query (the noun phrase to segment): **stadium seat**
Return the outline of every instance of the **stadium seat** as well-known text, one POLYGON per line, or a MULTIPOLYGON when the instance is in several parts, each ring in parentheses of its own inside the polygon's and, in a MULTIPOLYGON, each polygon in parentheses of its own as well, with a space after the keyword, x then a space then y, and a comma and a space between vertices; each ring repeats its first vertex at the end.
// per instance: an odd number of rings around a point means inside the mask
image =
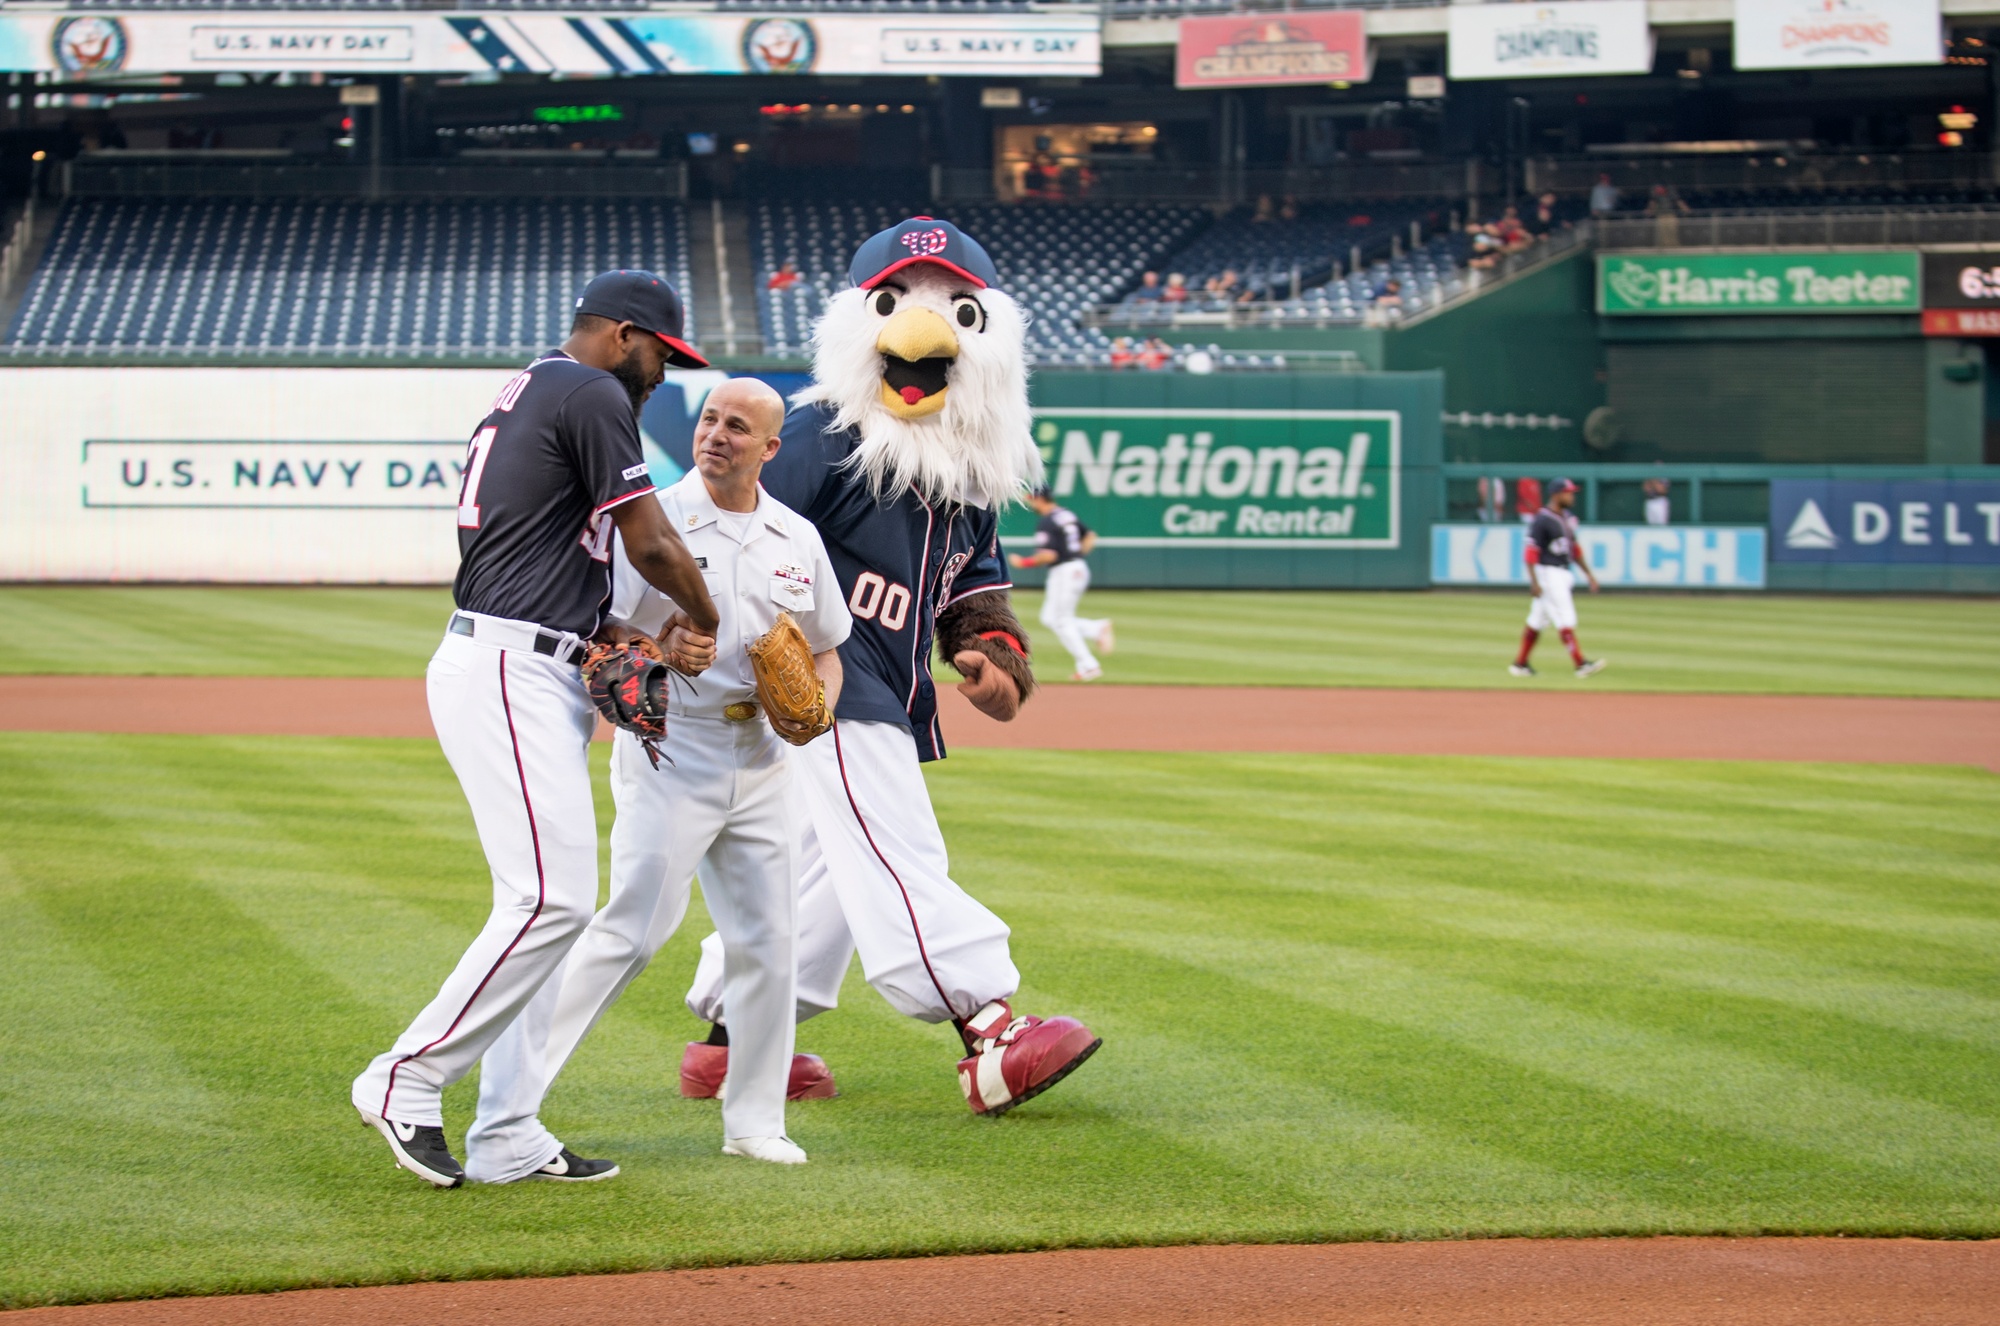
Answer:
POLYGON ((1109 361, 1110 337, 1082 322, 1091 307, 1111 300, 1207 222, 1209 214, 1197 208, 1155 207, 1049 208, 1010 206, 933 207, 882 202, 804 202, 765 200, 749 204, 749 231, 760 296, 766 350, 778 355, 806 355, 812 328, 827 298, 847 285, 847 264, 862 239, 910 215, 935 213, 960 225, 987 248, 999 271, 1000 285, 1029 311, 1028 348, 1039 364, 1098 365, 1109 361), (769 290, 768 277, 786 261, 794 263, 802 279, 786 290, 769 290))
MULTIPOLYGON (((570 298, 593 274, 626 265, 660 271, 686 292, 690 283, 686 229, 679 204, 634 199, 514 202, 188 201, 90 200, 67 203, 4 341, 14 352, 31 354, 148 353, 152 354, 521 357, 556 345, 567 331, 570 298)), ((687 335, 698 341, 699 323, 691 310, 687 335)))

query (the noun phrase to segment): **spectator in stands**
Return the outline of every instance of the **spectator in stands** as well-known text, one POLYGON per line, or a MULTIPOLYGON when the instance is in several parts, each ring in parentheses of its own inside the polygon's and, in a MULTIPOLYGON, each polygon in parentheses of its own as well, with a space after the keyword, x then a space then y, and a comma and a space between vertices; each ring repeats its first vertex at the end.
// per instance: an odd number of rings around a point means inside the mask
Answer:
POLYGON ((1190 293, 1185 282, 1185 275, 1178 273, 1169 274, 1162 296, 1163 302, 1174 303, 1183 303, 1187 301, 1190 293))
POLYGON ((1504 519, 1506 500, 1506 481, 1498 476, 1482 476, 1477 479, 1477 494, 1478 498, 1477 517, 1481 523, 1498 523, 1504 519))
POLYGON ((1276 210, 1271 194, 1261 194, 1257 199, 1251 220, 1255 224, 1270 223, 1276 219, 1276 210))
POLYGON ((1123 370, 1132 368, 1139 358, 1129 338, 1121 337, 1114 340, 1111 346, 1109 363, 1112 370, 1123 370))
POLYGON ((1664 526, 1670 524, 1670 482, 1663 478, 1649 478, 1644 483, 1644 520, 1648 526, 1664 526))
POLYGON ((1503 251, 1509 253, 1518 252, 1530 246, 1534 238, 1523 224, 1517 207, 1508 206, 1493 227, 1493 235, 1500 240, 1503 251))
POLYGON ((1620 204, 1620 194, 1608 173, 1600 173, 1597 182, 1591 190, 1589 197, 1590 212, 1595 217, 1608 216, 1618 211, 1620 204))
POLYGON ((1164 294, 1158 272, 1149 270, 1142 274, 1140 286, 1133 292, 1131 299, 1137 302, 1155 303, 1161 301, 1164 294))
POLYGON ((1517 480, 1515 487, 1516 493, 1515 508, 1518 519, 1525 524, 1531 523, 1543 505, 1542 486, 1539 480, 1531 477, 1524 477, 1517 480))
POLYGON ((1655 223, 1655 243, 1661 247, 1677 247, 1679 242, 1679 217, 1688 210, 1688 205, 1669 184, 1656 184, 1652 189, 1646 211, 1655 223))
POLYGON ((1147 339, 1141 347, 1138 354, 1138 361, 1141 369, 1147 371, 1162 371, 1168 368, 1172 359, 1172 351, 1163 340, 1156 336, 1147 339))
POLYGON ((1298 220, 1300 211, 1298 202, 1295 195, 1286 194, 1279 207, 1278 216, 1280 220, 1289 222, 1298 220))
POLYGON ((1375 307, 1383 309, 1401 309, 1404 303, 1399 280, 1392 278, 1386 281, 1374 299, 1375 307))
POLYGON ((780 291, 789 289, 799 284, 803 279, 794 262, 787 260, 768 278, 766 289, 773 291, 780 291))
POLYGON ((1220 275, 1210 278, 1204 285, 1204 293, 1210 300, 1221 303, 1234 300, 1239 292, 1239 273, 1233 268, 1226 268, 1220 275))
POLYGON ((1538 240, 1547 238, 1558 226, 1557 197, 1553 192, 1544 192, 1539 196, 1526 224, 1530 233, 1538 240))
POLYGON ((1496 264, 1504 246, 1492 226, 1474 221, 1466 224, 1465 231, 1470 240, 1471 256, 1468 261, 1468 267, 1480 270, 1489 269, 1496 264))

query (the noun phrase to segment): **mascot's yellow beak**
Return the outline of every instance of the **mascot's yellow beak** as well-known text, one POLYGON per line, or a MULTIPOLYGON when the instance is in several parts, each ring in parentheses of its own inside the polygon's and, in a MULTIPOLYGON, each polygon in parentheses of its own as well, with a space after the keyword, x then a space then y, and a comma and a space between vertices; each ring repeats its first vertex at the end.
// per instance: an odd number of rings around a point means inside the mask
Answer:
POLYGON ((877 338, 876 349, 883 355, 884 367, 880 389, 881 403, 893 414, 909 421, 934 415, 944 408, 948 389, 947 374, 960 349, 956 333, 945 319, 930 309, 911 305, 899 309, 887 320, 877 338))

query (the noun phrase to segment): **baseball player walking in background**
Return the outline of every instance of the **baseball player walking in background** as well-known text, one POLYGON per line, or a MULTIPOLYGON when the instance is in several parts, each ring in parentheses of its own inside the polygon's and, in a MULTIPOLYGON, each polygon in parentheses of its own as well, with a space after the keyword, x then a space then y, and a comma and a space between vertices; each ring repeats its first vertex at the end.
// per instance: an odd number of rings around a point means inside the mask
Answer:
POLYGON ((1576 678, 1588 677, 1606 666, 1606 660, 1585 658, 1576 635, 1577 617, 1573 599, 1572 562, 1583 571, 1594 594, 1601 588, 1576 536, 1578 523, 1573 513, 1577 484, 1561 477, 1550 484, 1545 503, 1529 523, 1524 553, 1532 600, 1519 652, 1509 671, 1514 677, 1536 676, 1529 659, 1542 630, 1556 628, 1571 657, 1576 678))
POLYGON ((1040 620, 1054 632, 1076 662, 1073 680, 1089 682, 1102 677, 1102 668, 1086 640, 1094 640, 1102 653, 1112 653, 1115 643, 1112 621, 1108 619, 1090 619, 1077 616, 1077 608, 1091 581, 1087 558, 1096 545, 1096 535, 1071 512, 1055 503, 1047 486, 1034 489, 1026 500, 1039 517, 1034 537, 1036 552, 1009 556, 1012 566, 1021 569, 1048 567, 1040 620))
MULTIPOLYGON (((685 915, 696 868, 720 941, 733 1046, 723 1116, 725 1153, 781 1163, 804 1163, 807 1154, 786 1137, 785 1103, 795 1035, 795 922, 799 813, 791 795, 789 748, 762 711, 747 650, 789 612, 806 637, 829 704, 837 699, 842 680, 837 648, 849 635, 851 619, 814 526, 760 490, 758 474, 778 448, 785 406, 771 386, 739 377, 717 386, 705 400, 692 441, 695 471, 658 495, 658 503, 693 554, 720 614, 713 657, 698 688, 678 690, 657 760, 631 731, 616 732, 610 779, 618 811, 611 837, 610 897, 571 951, 563 967, 484 1057, 478 1117, 468 1135, 467 1170, 476 1181, 505 1182, 532 1176, 557 1142, 536 1117, 548 1088, 582 1038, 665 943, 685 915)), ((685 619, 620 550, 615 550, 612 625, 658 637, 685 619)))
MULTIPOLYGON (((584 639, 597 632, 611 588, 609 564, 614 526, 637 573, 684 605, 692 633, 712 633, 718 619, 700 570, 656 501, 642 450, 635 416, 669 365, 706 366, 681 337, 684 310, 674 288, 652 272, 614 271, 595 278, 579 298, 570 338, 507 382, 469 442, 457 514, 461 564, 453 588, 456 611, 426 674, 429 710, 444 753, 466 794, 492 875, 492 915, 429 1005, 355 1080, 350 1097, 364 1120, 380 1131, 398 1164, 439 1187, 457 1187, 465 1177, 442 1132, 441 1091, 464 1076, 549 979, 590 920, 597 896, 597 834, 586 755, 597 717, 577 670, 584 639)), ((551 1179, 609 1178, 616 1165, 579 1158, 551 1138, 534 1171, 551 1179)))

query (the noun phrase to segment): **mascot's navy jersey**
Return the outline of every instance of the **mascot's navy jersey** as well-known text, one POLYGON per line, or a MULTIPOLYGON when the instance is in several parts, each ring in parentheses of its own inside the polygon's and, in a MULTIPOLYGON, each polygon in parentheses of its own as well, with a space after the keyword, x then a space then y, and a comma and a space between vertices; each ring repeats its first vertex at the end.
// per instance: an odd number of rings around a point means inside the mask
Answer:
POLYGON ((760 482, 772 496, 813 522, 822 536, 854 619, 852 634, 839 650, 846 679, 835 711, 839 719, 896 723, 912 732, 921 762, 944 757, 935 689, 928 667, 937 612, 974 593, 1011 587, 998 546, 996 514, 991 510, 954 504, 933 507, 912 493, 884 505, 871 495, 865 477, 840 465, 861 443, 856 431, 829 432, 835 413, 826 406, 795 407, 786 418, 780 451, 763 470, 760 482))

